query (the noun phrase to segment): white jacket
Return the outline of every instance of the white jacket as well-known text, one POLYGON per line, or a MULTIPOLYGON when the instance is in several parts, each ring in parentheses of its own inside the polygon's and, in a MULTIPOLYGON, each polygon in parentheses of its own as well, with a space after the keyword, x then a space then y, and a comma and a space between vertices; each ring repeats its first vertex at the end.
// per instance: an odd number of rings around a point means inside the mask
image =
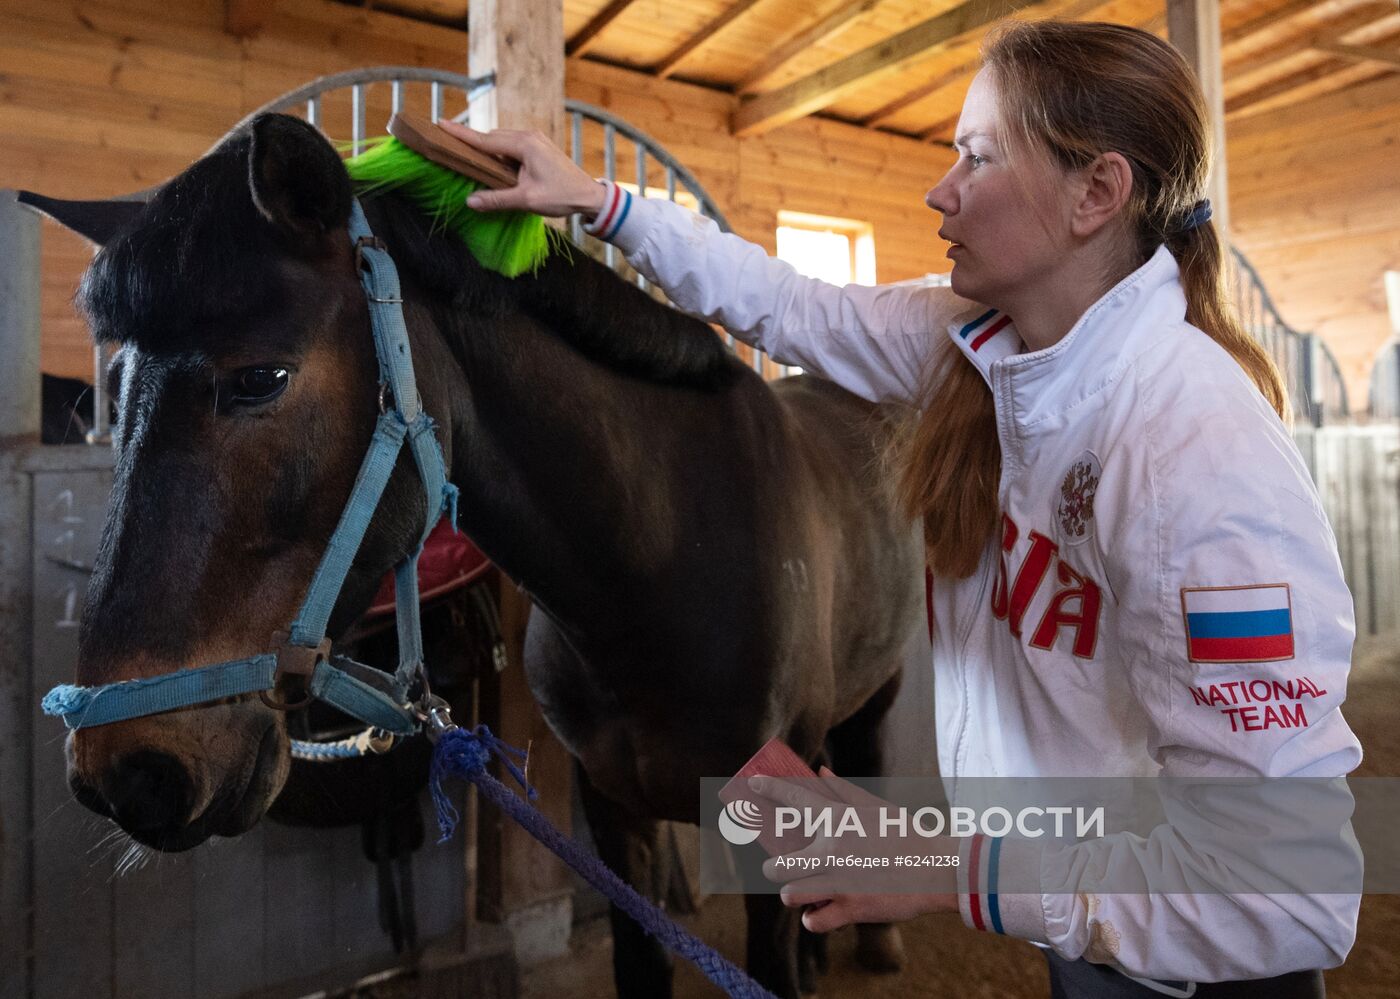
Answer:
MULTIPOLYGON (((709 220, 667 202, 635 199, 610 186, 607 207, 592 226, 683 310, 720 324, 776 359, 821 375, 870 400, 915 403, 936 337, 949 335, 985 378, 994 396, 1002 454, 1000 494, 1004 530, 971 578, 934 580, 933 599, 937 740, 941 776, 954 799, 960 781, 982 777, 1341 777, 1358 766, 1361 748, 1341 715, 1354 631, 1352 604, 1327 518, 1290 434, 1237 362, 1188 323, 1176 261, 1164 247, 1087 311, 1065 337, 1049 348, 1026 353, 1011 320, 936 288, 835 286, 807 278, 709 220)), ((1163 874, 1210 883, 1211 866, 1232 860, 1165 824, 1146 837, 1118 834, 1066 846, 1021 839, 966 841, 960 870, 961 908, 967 924, 1047 944, 1067 958, 1089 957, 1136 976, 1213 981, 1257 978, 1340 964, 1353 943, 1360 894, 1097 894, 1094 884, 1163 874)), ((1361 858, 1344 827, 1307 850, 1359 876, 1361 858)), ((1343 785, 1325 805, 1349 816, 1350 795, 1343 785)))

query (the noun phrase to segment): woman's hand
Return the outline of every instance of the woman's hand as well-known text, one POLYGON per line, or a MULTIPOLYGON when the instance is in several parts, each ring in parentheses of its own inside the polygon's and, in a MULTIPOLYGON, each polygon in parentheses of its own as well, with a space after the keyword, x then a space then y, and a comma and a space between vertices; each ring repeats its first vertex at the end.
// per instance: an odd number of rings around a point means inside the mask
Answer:
POLYGON ((550 217, 569 215, 578 212, 591 219, 601 210, 605 193, 604 186, 590 177, 561 150, 540 132, 501 129, 488 132, 481 132, 453 122, 439 121, 440 127, 479 151, 490 155, 518 161, 520 166, 517 186, 499 190, 480 190, 469 197, 467 203, 474 211, 523 210, 550 217))
POLYGON ((867 835, 860 837, 819 837, 803 850, 766 861, 763 872, 772 881, 784 884, 780 895, 787 906, 806 907, 801 921, 810 932, 826 932, 854 923, 899 921, 933 911, 957 911, 956 867, 911 867, 895 861, 911 855, 957 855, 957 842, 949 837, 881 835, 882 808, 894 815, 896 806, 838 777, 824 766, 820 772, 823 793, 778 778, 756 777, 750 780, 750 789, 778 805, 814 810, 835 809, 834 826, 840 826, 840 817, 848 807, 856 807, 867 835), (878 865, 856 870, 826 867, 827 856, 863 857, 878 865), (849 890, 857 880, 863 890, 857 893, 849 890), (783 863, 801 857, 806 863, 783 863))

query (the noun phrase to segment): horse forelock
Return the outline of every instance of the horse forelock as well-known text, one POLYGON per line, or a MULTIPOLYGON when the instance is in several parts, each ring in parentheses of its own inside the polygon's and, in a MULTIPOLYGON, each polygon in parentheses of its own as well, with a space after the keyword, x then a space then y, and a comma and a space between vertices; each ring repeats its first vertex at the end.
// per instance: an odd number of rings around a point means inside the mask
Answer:
POLYGON ((274 309, 287 298, 286 281, 278 267, 284 252, 272 227, 255 209, 248 183, 248 140, 235 137, 164 185, 124 231, 110 240, 96 256, 79 289, 78 301, 98 342, 134 344, 143 350, 166 353, 209 348, 207 327, 211 322, 234 323, 241 317, 274 309))

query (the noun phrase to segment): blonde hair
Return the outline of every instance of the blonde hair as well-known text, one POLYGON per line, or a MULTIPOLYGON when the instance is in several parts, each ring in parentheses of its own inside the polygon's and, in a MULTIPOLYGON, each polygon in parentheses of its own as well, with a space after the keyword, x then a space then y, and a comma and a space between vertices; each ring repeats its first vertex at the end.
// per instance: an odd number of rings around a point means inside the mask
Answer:
MULTIPOLYGON (((1210 125, 1204 98, 1187 63, 1169 44, 1139 29, 1104 23, 1043 21, 1013 23, 995 32, 984 50, 984 63, 998 84, 998 108, 1004 129, 1019 148, 1044 153, 1063 170, 1081 169, 1105 152, 1119 152, 1132 167, 1132 193, 1122 215, 1139 267, 1163 242, 1177 260, 1187 301, 1186 319, 1232 354, 1280 416, 1286 413, 1285 390, 1277 369, 1263 348, 1242 329, 1226 302, 1222 244, 1213 224, 1185 225, 1207 188, 1210 166, 1210 125)), ((996 529, 1001 456, 992 397, 979 373, 948 340, 941 344, 925 380, 922 414, 891 446, 898 502, 909 517, 922 520, 928 561, 935 574, 957 577, 972 575, 996 529)))

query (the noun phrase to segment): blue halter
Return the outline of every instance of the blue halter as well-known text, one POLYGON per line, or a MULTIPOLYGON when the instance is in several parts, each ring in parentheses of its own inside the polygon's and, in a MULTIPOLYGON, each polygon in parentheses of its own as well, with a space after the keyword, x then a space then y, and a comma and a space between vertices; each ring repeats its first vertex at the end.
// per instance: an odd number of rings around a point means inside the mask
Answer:
POLYGON ((41 701, 44 713, 62 717, 69 730, 107 724, 255 692, 271 707, 289 711, 317 698, 371 726, 396 735, 415 733, 435 700, 425 692, 421 703, 410 702, 410 690, 423 672, 416 564, 422 544, 445 510, 455 525, 457 489, 447 482, 445 464, 433 421, 422 409, 416 385, 397 271, 382 242, 372 234, 358 200, 354 201, 348 229, 368 303, 380 376, 380 415, 357 479, 297 616, 272 651, 242 659, 92 687, 57 685, 41 701), (416 549, 395 567, 399 665, 392 675, 331 653, 326 631, 330 614, 405 441, 412 451, 426 497, 425 523, 416 549), (301 677, 306 698, 288 705, 268 695, 287 676, 301 677))

